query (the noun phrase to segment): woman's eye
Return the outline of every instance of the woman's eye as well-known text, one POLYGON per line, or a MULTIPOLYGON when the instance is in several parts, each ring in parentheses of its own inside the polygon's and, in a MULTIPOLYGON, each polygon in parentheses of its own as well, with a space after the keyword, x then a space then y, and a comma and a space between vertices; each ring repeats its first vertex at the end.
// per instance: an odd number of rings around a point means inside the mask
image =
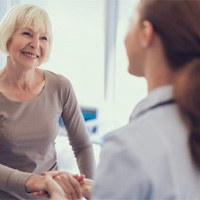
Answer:
POLYGON ((47 41, 47 37, 43 36, 45 37, 41 37, 41 39, 47 41))
POLYGON ((24 32, 21 34, 26 35, 30 35, 32 34, 28 32, 24 32))

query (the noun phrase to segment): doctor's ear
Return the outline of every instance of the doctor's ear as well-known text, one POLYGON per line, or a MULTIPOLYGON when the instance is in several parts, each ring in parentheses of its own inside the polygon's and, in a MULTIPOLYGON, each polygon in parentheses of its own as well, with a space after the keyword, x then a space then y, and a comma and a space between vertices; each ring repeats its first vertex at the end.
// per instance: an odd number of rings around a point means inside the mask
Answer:
POLYGON ((141 27, 140 42, 142 47, 146 47, 151 46, 152 43, 154 38, 155 33, 152 25, 149 21, 145 20, 146 21, 141 22, 141 27))

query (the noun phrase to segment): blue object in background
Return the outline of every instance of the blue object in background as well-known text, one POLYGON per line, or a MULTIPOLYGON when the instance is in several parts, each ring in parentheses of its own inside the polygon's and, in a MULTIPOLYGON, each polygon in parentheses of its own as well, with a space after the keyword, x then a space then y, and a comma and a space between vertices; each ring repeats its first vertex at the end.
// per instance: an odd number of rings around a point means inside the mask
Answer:
POLYGON ((58 120, 60 126, 63 127, 64 127, 64 124, 62 119, 61 116, 60 116, 58 120))
POLYGON ((97 118, 96 112, 90 111, 82 110, 82 113, 85 121, 92 120, 97 118))

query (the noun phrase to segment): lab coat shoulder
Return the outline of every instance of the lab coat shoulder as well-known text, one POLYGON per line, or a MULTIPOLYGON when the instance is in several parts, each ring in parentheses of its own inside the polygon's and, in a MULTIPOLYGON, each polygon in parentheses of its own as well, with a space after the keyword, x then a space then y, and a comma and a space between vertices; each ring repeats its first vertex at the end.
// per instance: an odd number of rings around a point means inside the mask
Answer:
POLYGON ((109 143, 111 143, 122 150, 122 149, 126 150, 126 152, 130 157, 137 158, 142 162, 146 160, 148 158, 154 159, 156 157, 162 157, 168 150, 168 148, 166 144, 165 139, 162 132, 155 122, 153 122, 148 118, 144 118, 141 120, 139 120, 135 122, 131 122, 127 125, 123 127, 108 134, 108 136, 106 137, 104 145, 110 146, 109 143))
POLYGON ((152 191, 152 187, 151 180, 147 171, 145 165, 142 161, 145 156, 146 147, 143 148, 143 145, 138 140, 144 141, 141 136, 141 131, 137 125, 128 124, 129 125, 119 129, 113 132, 108 134, 102 147, 102 151, 100 157, 100 162, 97 169, 96 178, 97 181, 93 189, 93 199, 145 199, 149 196, 152 191), (143 158, 139 155, 143 154, 143 158))
POLYGON ((96 175, 97 182, 96 183, 93 190, 94 199, 146 199, 150 197, 154 196, 154 186, 158 184, 159 178, 159 174, 163 174, 162 172, 157 170, 165 168, 165 164, 164 160, 165 154, 165 150, 158 151, 159 145, 164 149, 162 144, 162 139, 157 135, 156 131, 150 122, 148 120, 144 119, 136 122, 130 123, 126 126, 112 132, 108 134, 102 147, 102 151, 100 157, 101 162, 99 163, 96 175), (158 177, 156 181, 156 177, 158 177))

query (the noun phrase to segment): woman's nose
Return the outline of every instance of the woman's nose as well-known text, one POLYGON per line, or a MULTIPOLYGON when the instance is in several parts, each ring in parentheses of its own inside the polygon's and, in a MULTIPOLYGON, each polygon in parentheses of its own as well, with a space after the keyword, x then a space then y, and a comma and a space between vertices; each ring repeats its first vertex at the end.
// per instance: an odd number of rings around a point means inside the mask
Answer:
POLYGON ((32 41, 30 43, 30 47, 34 49, 38 49, 39 47, 39 38, 37 37, 33 37, 32 41))

